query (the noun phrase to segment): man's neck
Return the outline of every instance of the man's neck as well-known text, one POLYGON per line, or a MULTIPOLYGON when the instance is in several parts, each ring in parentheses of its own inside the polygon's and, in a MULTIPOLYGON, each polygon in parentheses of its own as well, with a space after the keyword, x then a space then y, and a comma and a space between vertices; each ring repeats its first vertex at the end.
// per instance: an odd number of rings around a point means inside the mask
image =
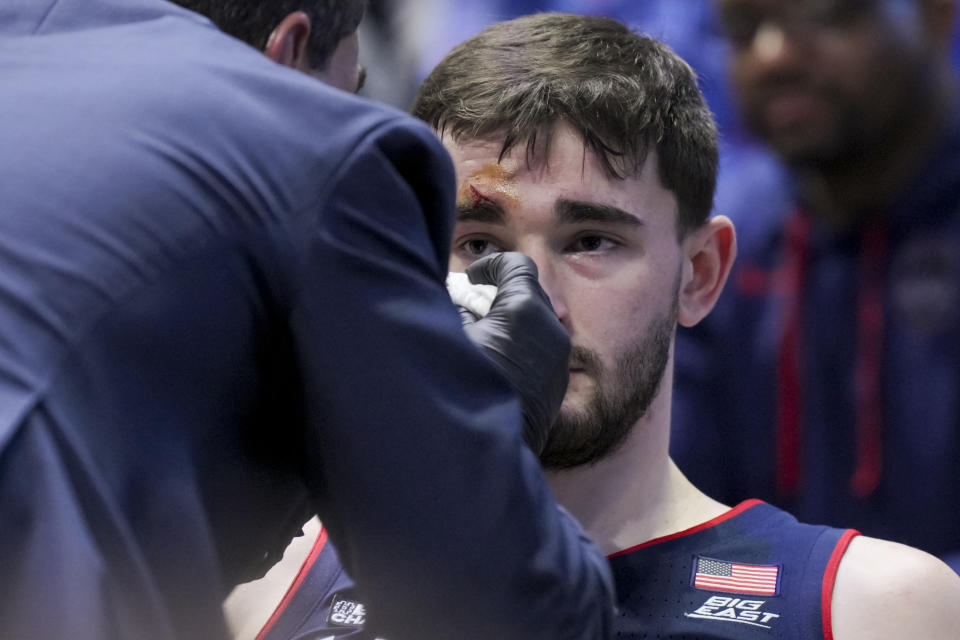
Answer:
POLYGON ((559 502, 578 519, 588 534, 606 555, 663 536, 682 531, 722 514, 728 508, 706 496, 687 480, 669 457, 669 393, 665 403, 659 397, 650 410, 634 427, 623 446, 601 461, 567 470, 547 473, 547 479, 559 502))

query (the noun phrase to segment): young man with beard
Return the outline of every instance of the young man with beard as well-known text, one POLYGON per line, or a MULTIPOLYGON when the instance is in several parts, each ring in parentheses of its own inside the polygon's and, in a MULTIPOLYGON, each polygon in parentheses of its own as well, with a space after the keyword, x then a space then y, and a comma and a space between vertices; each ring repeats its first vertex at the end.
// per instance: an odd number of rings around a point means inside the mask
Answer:
POLYGON ((735 229, 727 218, 710 214, 717 166, 716 129, 690 68, 659 42, 636 35, 614 20, 561 14, 540 14, 494 25, 453 50, 423 83, 413 112, 436 129, 453 158, 457 176, 458 216, 450 265, 456 271, 496 251, 521 251, 535 260, 541 282, 573 344, 568 391, 541 460, 556 496, 579 520, 609 558, 614 572, 620 614, 615 622, 619 638, 835 638, 839 640, 947 639, 956 637, 960 581, 941 561, 916 549, 838 529, 798 523, 791 515, 755 499, 731 506, 713 500, 689 482, 668 457, 675 326, 693 326, 705 317, 719 298, 736 253, 735 229))
POLYGON ((695 325, 708 314, 719 297, 736 254, 733 224, 722 215, 709 218, 716 175, 717 143, 713 120, 689 67, 664 46, 607 19, 557 14, 541 14, 495 25, 452 51, 424 81, 412 112, 437 130, 454 160, 458 184, 458 221, 454 233, 451 268, 455 270, 496 251, 523 251, 538 265, 540 281, 573 343, 569 384, 558 421, 540 458, 558 500, 574 514, 611 561, 617 587, 620 637, 753 637, 865 639, 954 638, 960 619, 960 579, 940 560, 913 548, 840 530, 802 524, 771 505, 748 500, 731 508, 712 499, 686 479, 669 457, 674 327, 695 325))
POLYGON ((782 161, 785 170, 780 197, 758 199, 761 179, 748 173, 728 177, 732 217, 741 233, 740 257, 716 312, 695 331, 678 336, 673 452, 679 465, 699 485, 725 501, 751 496, 769 500, 807 520, 855 527, 869 535, 895 540, 938 555, 960 572, 960 358, 960 118, 957 71, 950 53, 956 42, 957 0, 713 0, 730 50, 729 79, 746 126, 782 161))

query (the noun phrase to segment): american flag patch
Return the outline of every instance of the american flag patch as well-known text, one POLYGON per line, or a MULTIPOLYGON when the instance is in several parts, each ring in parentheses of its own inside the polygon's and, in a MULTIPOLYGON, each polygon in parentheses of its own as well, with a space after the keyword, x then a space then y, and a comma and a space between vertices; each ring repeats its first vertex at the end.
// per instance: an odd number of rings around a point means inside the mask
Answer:
POLYGON ((712 559, 697 556, 693 581, 693 586, 698 589, 724 592, 771 596, 779 594, 780 565, 752 565, 712 559))

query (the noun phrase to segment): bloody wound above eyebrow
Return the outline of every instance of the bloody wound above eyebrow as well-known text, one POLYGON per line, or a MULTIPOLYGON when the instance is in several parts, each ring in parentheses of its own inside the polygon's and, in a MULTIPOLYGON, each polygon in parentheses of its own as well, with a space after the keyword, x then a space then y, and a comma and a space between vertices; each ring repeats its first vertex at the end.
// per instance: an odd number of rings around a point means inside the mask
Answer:
POLYGON ((480 193, 478 189, 474 185, 469 185, 469 195, 471 199, 472 206, 477 206, 483 203, 494 204, 494 201, 490 198, 480 193))

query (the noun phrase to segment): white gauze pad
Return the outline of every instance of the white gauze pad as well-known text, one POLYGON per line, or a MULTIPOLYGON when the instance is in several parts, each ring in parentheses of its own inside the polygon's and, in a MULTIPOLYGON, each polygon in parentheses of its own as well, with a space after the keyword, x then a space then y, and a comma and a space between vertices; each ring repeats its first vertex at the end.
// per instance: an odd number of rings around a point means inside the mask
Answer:
POLYGON ((489 312, 492 302, 497 292, 497 287, 493 285, 475 284, 470 283, 466 273, 458 272, 449 272, 446 281, 447 289, 454 303, 465 308, 478 317, 483 317, 489 312))

